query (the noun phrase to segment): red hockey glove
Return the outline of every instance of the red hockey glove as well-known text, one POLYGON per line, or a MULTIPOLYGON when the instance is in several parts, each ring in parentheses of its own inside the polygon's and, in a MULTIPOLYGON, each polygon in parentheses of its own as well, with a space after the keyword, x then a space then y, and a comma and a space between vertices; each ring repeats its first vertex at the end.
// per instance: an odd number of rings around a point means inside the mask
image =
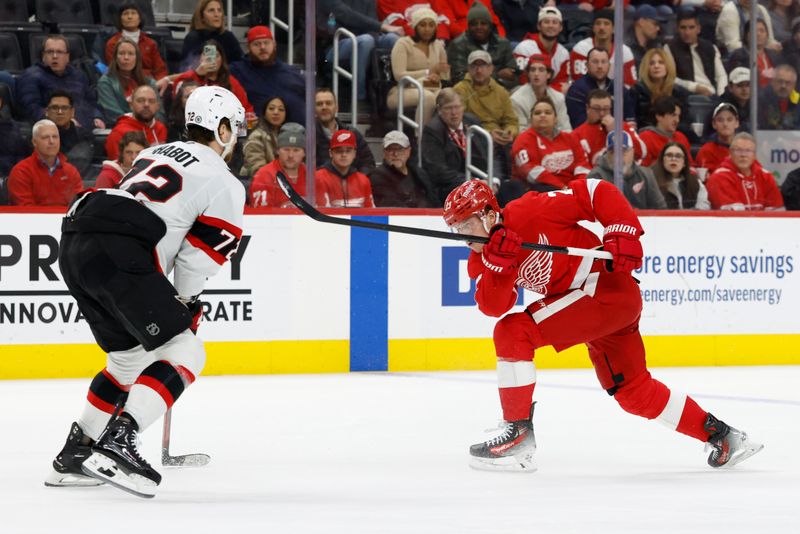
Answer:
POLYGON ((639 238, 640 231, 634 226, 622 224, 615 224, 606 228, 603 241, 603 248, 612 254, 614 260, 606 260, 606 267, 609 271, 620 272, 630 272, 641 267, 643 255, 643 250, 639 238))
POLYGON ((498 224, 491 229, 489 237, 489 242, 483 247, 482 254, 482 260, 484 265, 492 271, 496 273, 502 273, 516 265, 517 255, 521 248, 522 240, 516 232, 498 224))

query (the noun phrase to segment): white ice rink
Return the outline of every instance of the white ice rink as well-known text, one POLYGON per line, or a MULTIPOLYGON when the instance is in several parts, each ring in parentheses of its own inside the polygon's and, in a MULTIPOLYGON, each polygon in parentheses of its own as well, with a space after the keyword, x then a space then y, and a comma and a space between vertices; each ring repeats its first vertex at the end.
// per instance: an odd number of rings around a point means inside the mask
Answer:
MULTIPOLYGON (((0 533, 106 534, 289 533, 648 533, 799 533, 800 525, 800 367, 654 369, 653 374, 673 388, 693 394, 701 406, 765 444, 765 450, 731 470, 714 470, 706 466, 702 443, 625 413, 597 386, 592 371, 540 371, 535 395, 538 402, 535 418, 539 471, 531 475, 472 471, 468 466, 467 446, 488 436, 482 430, 496 425, 500 414, 493 372, 395 374, 389 373, 201 378, 177 404, 173 417, 172 453, 207 452, 213 457, 210 466, 197 469, 161 469, 164 479, 154 500, 140 499, 112 488, 44 488, 43 480, 81 407, 89 380, 0 381, 0 476, 0 533)), ((143 453, 160 469, 160 423, 143 433, 143 453)))

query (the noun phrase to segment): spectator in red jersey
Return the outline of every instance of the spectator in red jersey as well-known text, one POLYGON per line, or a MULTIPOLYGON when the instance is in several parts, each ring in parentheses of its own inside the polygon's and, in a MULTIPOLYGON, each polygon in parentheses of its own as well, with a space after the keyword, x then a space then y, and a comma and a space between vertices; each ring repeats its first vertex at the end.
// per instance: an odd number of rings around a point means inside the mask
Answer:
POLYGON ((517 88, 511 95, 512 106, 518 120, 520 131, 529 127, 530 111, 538 99, 546 96, 552 100, 556 106, 557 114, 557 128, 562 131, 573 131, 570 123, 565 101, 565 96, 550 85, 553 75, 553 70, 551 66, 551 58, 544 54, 532 54, 528 59, 528 64, 526 68, 527 80, 526 84, 517 88))
MULTIPOLYGON (((588 72, 587 66, 588 54, 593 49, 599 48, 609 51, 610 63, 609 77, 613 80, 614 64, 614 10, 603 9, 595 12, 591 36, 584 39, 575 44, 570 54, 570 74, 573 83, 588 72)), ((623 59, 623 72, 625 87, 630 88, 636 83, 637 75, 633 53, 628 45, 623 45, 622 55, 623 59)))
MULTIPOLYGON (((666 209, 666 203, 652 172, 648 167, 639 166, 635 161, 633 139, 627 131, 622 131, 623 164, 622 172, 623 184, 623 192, 632 207, 639 209, 666 209)), ((614 183, 615 179, 614 159, 615 131, 607 134, 606 149, 596 165, 588 175, 587 179, 599 179, 614 183)))
POLYGON ((117 159, 119 155, 119 141, 126 132, 133 131, 142 131, 149 145, 156 145, 166 142, 167 130, 166 126, 155 118, 160 106, 159 100, 155 89, 148 85, 144 85, 137 88, 132 95, 131 106, 132 112, 121 116, 107 138, 105 145, 106 153, 109 159, 117 159))
POLYGON ((123 37, 117 41, 109 67, 108 72, 101 77, 97 83, 98 103, 103 112, 107 124, 114 124, 121 115, 130 112, 130 99, 134 90, 141 85, 149 85, 156 88, 156 82, 151 78, 143 73, 140 53, 134 41, 123 37))
MULTIPOLYGON (((277 158, 260 168, 255 174, 250 186, 249 196, 250 204, 255 207, 269 207, 280 208, 294 206, 281 189, 277 181, 277 173, 282 173, 290 182, 295 190, 301 195, 306 195, 306 167, 303 163, 305 159, 305 130, 299 123, 285 123, 277 137, 277 158)), ((322 199, 319 190, 320 184, 316 183, 318 202, 322 199)))
POLYGON ((712 173, 717 169, 724 159, 728 157, 730 144, 739 127, 738 112, 733 104, 723 102, 716 107, 712 116, 712 126, 715 131, 710 140, 702 146, 697 154, 695 165, 703 178, 712 173))
POLYGON ((470 9, 467 18, 469 24, 467 31, 451 41, 447 48, 447 54, 448 62, 451 68, 451 78, 454 84, 461 81, 468 72, 468 57, 473 51, 480 50, 488 52, 495 68, 494 78, 509 90, 517 84, 517 65, 512 52, 510 42, 499 34, 492 22, 492 17, 490 12, 483 3, 476 1, 470 9))
POLYGON ((315 176, 317 192, 317 204, 324 207, 374 207, 371 185, 368 177, 354 168, 353 163, 355 159, 357 143, 355 134, 349 130, 339 130, 333 134, 330 143, 330 161, 317 170, 315 176))
POLYGON ((710 209, 707 190, 697 174, 691 170, 688 163, 689 155, 684 146, 675 142, 668 142, 661 151, 657 160, 650 167, 654 174, 659 187, 669 209, 687 209, 706 210, 710 209))
POLYGON ((410 160, 412 153, 410 141, 404 133, 396 129, 387 133, 383 138, 384 156, 384 163, 371 172, 369 176, 376 206, 381 207, 427 208, 440 207, 431 179, 424 167, 417 165, 416 161, 410 160))
MULTIPOLYGON (((671 96, 664 96, 656 100, 653 109, 656 121, 655 126, 650 126, 639 130, 639 136, 646 146, 646 151, 641 164, 647 166, 654 162, 664 145, 669 141, 678 141, 690 152, 690 144, 685 135, 678 130, 682 111, 678 100, 671 96)), ((690 166, 694 165, 690 158, 690 166)))
POLYGON ((195 80, 201 86, 210 85, 223 87, 231 91, 244 107, 247 121, 250 122, 256 119, 253 108, 244 89, 237 79, 231 74, 225 52, 220 43, 214 40, 209 40, 204 44, 216 48, 216 57, 207 57, 205 51, 200 56, 200 60, 196 67, 181 74, 174 79, 175 92, 182 81, 189 79, 195 80))
POLYGON ((590 169, 583 149, 572 133, 557 131, 556 126, 556 115, 554 103, 547 98, 542 98, 534 106, 531 112, 531 127, 517 137, 512 149, 513 164, 513 180, 508 180, 507 191, 503 191, 504 201, 516 198, 528 190, 546 191, 564 189, 571 180, 578 178, 585 178, 590 169))
MULTIPOLYGON (((586 158, 590 165, 596 166, 599 158, 606 147, 607 135, 615 129, 615 119, 612 114, 613 108, 613 98, 607 91, 600 89, 593 89, 587 97, 586 112, 587 120, 573 131, 573 135, 578 139, 586 154, 586 158)), ((645 146, 632 126, 628 122, 623 122, 622 128, 630 135, 633 142, 634 154, 634 159, 639 162, 646 151, 645 146)))
POLYGON ((550 58, 550 68, 554 71, 549 85, 554 89, 565 94, 569 87, 569 53, 565 47, 557 41, 563 29, 563 21, 561 12, 555 6, 547 6, 539 9, 537 29, 538 33, 527 33, 521 42, 514 48, 513 53, 516 60, 518 69, 523 72, 521 82, 525 83, 525 70, 530 66, 529 57, 539 54, 550 58))
POLYGON ((442 34, 438 36, 445 40, 453 40, 465 33, 470 23, 470 13, 479 3, 481 11, 486 13, 487 21, 496 28, 498 35, 504 38, 506 37, 506 31, 493 9, 491 0, 433 0, 431 8, 440 15, 447 26, 447 35, 442 34))
POLYGON ((134 161, 141 151, 149 146, 142 131, 131 131, 124 134, 120 140, 119 145, 119 157, 115 160, 107 160, 103 162, 102 168, 96 180, 95 187, 100 188, 115 188, 132 167, 134 161))
POLYGON ((764 210, 785 210, 783 200, 773 175, 756 160, 756 143, 751 134, 742 132, 733 137, 730 148, 730 155, 710 177, 706 183, 712 209, 741 211, 764 210))
POLYGON ((143 22, 142 14, 137 3, 132 1, 126 1, 120 4, 115 24, 119 31, 108 40, 105 46, 105 63, 109 65, 114 56, 114 52, 117 42, 123 37, 131 40, 138 45, 141 56, 142 70, 144 75, 159 81, 164 80, 164 84, 169 82, 165 79, 168 74, 166 65, 158 50, 158 44, 142 30, 143 22))
POLYGON ((15 165, 10 172, 8 180, 9 204, 21 206, 67 206, 77 192, 83 188, 82 180, 76 168, 67 162, 66 158, 60 151, 60 140, 56 124, 46 118, 34 124, 32 131, 33 154, 15 165))

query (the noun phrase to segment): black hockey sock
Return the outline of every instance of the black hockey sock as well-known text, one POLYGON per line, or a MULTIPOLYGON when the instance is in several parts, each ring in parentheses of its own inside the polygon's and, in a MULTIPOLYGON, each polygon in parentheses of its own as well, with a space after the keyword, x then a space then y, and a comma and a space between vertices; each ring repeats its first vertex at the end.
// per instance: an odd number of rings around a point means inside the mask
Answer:
POLYGON ((128 392, 126 387, 120 384, 111 376, 107 369, 104 369, 96 375, 90 385, 87 400, 98 409, 110 414, 114 413, 116 406, 123 404, 127 398, 128 392))

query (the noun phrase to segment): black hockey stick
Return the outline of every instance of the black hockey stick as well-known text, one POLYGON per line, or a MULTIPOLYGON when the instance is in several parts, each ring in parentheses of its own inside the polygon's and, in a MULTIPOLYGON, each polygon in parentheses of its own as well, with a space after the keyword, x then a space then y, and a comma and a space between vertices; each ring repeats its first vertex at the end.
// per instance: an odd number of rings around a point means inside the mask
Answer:
MULTIPOLYGON (((319 211, 306 201, 291 185, 283 173, 277 172, 277 179, 281 188, 293 204, 311 218, 320 222, 385 231, 475 243, 486 243, 490 240, 486 237, 454 233, 418 228, 386 224, 336 217, 324 214, 319 211)), ((557 246, 534 243, 523 243, 522 248, 553 253, 577 256, 585 256, 600 259, 613 259, 610 252, 599 250, 557 246)))
POLYGON ((211 459, 209 455, 202 453, 197 453, 173 456, 169 454, 169 450, 171 429, 171 408, 169 408, 164 415, 164 422, 162 440, 162 465, 170 467, 201 467, 207 465, 211 459))

